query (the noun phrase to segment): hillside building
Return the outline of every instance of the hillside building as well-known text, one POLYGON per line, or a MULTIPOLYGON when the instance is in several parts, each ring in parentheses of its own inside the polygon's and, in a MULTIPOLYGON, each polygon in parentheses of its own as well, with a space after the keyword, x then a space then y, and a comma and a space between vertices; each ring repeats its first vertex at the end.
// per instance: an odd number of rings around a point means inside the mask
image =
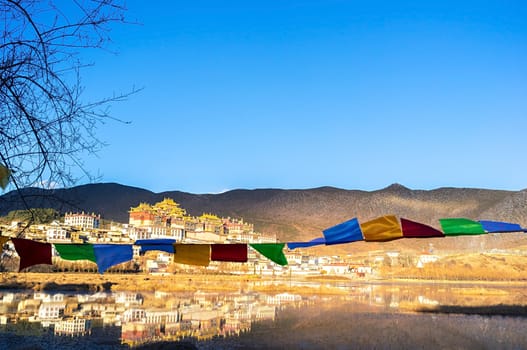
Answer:
POLYGON ((132 207, 129 212, 129 224, 135 226, 160 226, 171 227, 175 226, 184 228, 184 222, 190 219, 185 210, 181 208, 178 203, 166 197, 164 200, 153 205, 145 203, 141 203, 136 207, 132 207))
POLYGON ((135 226, 149 226, 154 224, 155 217, 154 212, 151 206, 145 203, 140 203, 137 207, 133 207, 129 212, 129 224, 135 226))
POLYGON ((71 233, 64 227, 63 227, 56 225, 52 225, 47 228, 46 233, 46 241, 51 242, 71 242, 71 233))
POLYGON ((90 214, 84 213, 85 212, 79 213, 70 213, 65 213, 64 223, 67 225, 84 229, 96 229, 100 227, 100 215, 95 215, 94 213, 90 214))
POLYGON ((225 233, 225 234, 233 236, 245 234, 243 233, 250 233, 254 232, 254 225, 245 222, 241 219, 233 219, 229 218, 224 218, 223 221, 223 229, 225 233))
POLYGON ((140 227, 130 226, 126 228, 125 227, 124 231, 132 241, 148 239, 154 239, 163 238, 174 239, 177 241, 182 241, 185 236, 185 230, 182 228, 174 228, 159 226, 144 226, 140 227))
POLYGON ((180 205, 171 199, 166 198, 162 201, 154 204, 141 203, 136 207, 132 207, 129 212, 129 224, 126 230, 132 240, 162 238, 168 238, 191 243, 198 243, 202 242, 211 243, 238 242, 276 242, 276 237, 265 236, 255 233, 253 225, 245 222, 241 219, 221 218, 213 214, 205 213, 198 217, 190 217, 180 205))
POLYGON ((133 240, 145 239, 166 238, 174 239, 181 242, 185 236, 187 223, 191 218, 187 215, 185 210, 180 208, 179 204, 166 197, 164 200, 153 205, 145 203, 141 203, 136 207, 132 207, 129 212, 129 224, 127 230, 129 237, 133 240))

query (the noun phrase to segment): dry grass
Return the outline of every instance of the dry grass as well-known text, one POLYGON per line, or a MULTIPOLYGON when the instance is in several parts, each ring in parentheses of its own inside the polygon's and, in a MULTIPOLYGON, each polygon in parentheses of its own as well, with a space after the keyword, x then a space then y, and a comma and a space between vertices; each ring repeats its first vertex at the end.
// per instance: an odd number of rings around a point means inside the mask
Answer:
POLYGON ((380 272, 383 277, 429 280, 462 281, 468 280, 473 281, 514 281, 523 282, 527 281, 527 256, 518 255, 496 254, 472 253, 474 254, 462 254, 446 256, 434 263, 426 264, 423 268, 411 267, 383 267, 380 272))
MULTIPOLYGON (((292 292, 300 294, 342 294, 341 290, 331 286, 334 282, 350 281, 349 276, 324 276, 298 277, 276 280, 271 277, 250 275, 178 273, 160 276, 156 275, 107 273, 102 275, 97 273, 44 273, 25 272, 21 273, 3 273, 0 277, 0 289, 64 290, 77 291, 136 291, 140 292, 157 291, 174 292, 215 291, 236 291, 249 289, 262 292, 292 292), (315 283, 319 282, 320 287, 295 287, 289 282, 298 280, 315 283), (282 281, 279 283, 268 283, 271 281, 282 281)), ((514 255, 482 254, 460 254, 446 257, 421 269, 414 267, 381 267, 379 276, 386 281, 401 280, 408 282, 417 282, 432 281, 444 283, 453 282, 468 282, 503 283, 527 283, 527 257, 514 255)), ((503 292, 486 290, 482 294, 500 297, 494 293, 503 292)), ((362 278, 361 282, 369 282, 362 278)))
POLYGON ((57 290, 66 291, 86 291, 90 292, 105 291, 125 291, 148 292, 158 291, 171 292, 190 292, 203 291, 230 292, 242 290, 251 290, 266 293, 286 292, 298 294, 342 294, 342 290, 325 285, 314 287, 302 287, 292 286, 285 281, 274 283, 265 283, 273 280, 263 278, 259 276, 219 275, 208 275, 180 274, 161 276, 138 274, 115 274, 65 273, 4 273, 0 282, 0 288, 5 289, 57 290))
POLYGON ((240 285, 250 280, 247 276, 215 275, 184 275, 178 274, 174 275, 158 276, 139 274, 111 274, 83 273, 6 273, 2 275, 1 285, 4 289, 9 288, 18 288, 38 290, 50 290, 54 289, 67 290, 87 290, 92 291, 115 290, 142 291, 189 291, 213 289, 218 290, 237 290, 240 285))

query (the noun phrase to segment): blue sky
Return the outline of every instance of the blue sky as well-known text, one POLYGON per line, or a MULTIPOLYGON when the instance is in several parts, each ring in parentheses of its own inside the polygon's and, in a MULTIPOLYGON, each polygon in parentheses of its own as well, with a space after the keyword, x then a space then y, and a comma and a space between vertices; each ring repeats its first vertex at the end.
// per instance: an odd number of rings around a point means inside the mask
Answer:
POLYGON ((101 51, 84 53, 82 58, 95 64, 83 72, 86 100, 94 99, 129 90, 132 86, 145 88, 124 102, 112 105, 113 116, 132 122, 127 125, 111 122, 99 127, 97 136, 108 144, 96 157, 85 158, 85 166, 105 182, 115 182, 156 191, 178 190, 195 193, 216 193, 231 189, 277 188, 294 189, 333 186, 346 189, 376 190, 397 182, 413 189, 432 189, 445 186, 518 190, 527 188, 527 164, 524 157, 527 116, 527 3, 522 1, 419 1, 411 2, 381 1, 167 1, 161 2, 127 1, 127 17, 142 24, 113 27, 111 48, 116 54, 101 51))

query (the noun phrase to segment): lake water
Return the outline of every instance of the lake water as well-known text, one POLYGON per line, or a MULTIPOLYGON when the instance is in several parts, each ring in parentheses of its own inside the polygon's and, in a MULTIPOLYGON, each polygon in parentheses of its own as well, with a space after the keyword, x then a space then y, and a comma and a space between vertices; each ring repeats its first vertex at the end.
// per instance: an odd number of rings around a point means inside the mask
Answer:
MULTIPOLYGON (((302 288, 302 294, 271 292, 257 292, 250 287, 234 293, 197 292, 193 293, 140 293, 122 292, 83 294, 7 291, 0 292, 0 349, 127 349, 131 348, 192 349, 527 349, 527 290, 521 286, 462 284, 402 284, 337 282, 333 283, 300 283, 296 286, 302 288), (326 292, 331 289, 333 294, 305 293, 309 290, 317 291, 323 286, 326 292)), ((292 282, 274 282, 278 291, 281 283, 292 282)))

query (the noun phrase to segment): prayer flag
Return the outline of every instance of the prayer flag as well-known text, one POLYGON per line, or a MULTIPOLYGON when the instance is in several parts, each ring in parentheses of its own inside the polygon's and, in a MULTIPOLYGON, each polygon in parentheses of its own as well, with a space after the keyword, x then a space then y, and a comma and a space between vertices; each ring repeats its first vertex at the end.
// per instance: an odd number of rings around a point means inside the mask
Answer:
POLYGON ((118 264, 129 261, 133 259, 133 250, 132 245, 116 244, 94 244, 93 247, 97 265, 99 273, 103 273, 109 268, 118 264))
POLYGON ((319 237, 307 242, 288 242, 287 245, 288 249, 292 250, 297 248, 301 248, 310 247, 318 245, 322 245, 326 244, 326 241, 324 237, 319 237))
POLYGON ((11 174, 11 172, 8 168, 1 164, 0 165, 0 186, 3 190, 4 189, 6 188, 9 181, 9 178, 11 174))
POLYGON ((2 250, 3 245, 11 238, 8 236, 1 236, 0 234, 0 253, 2 250))
POLYGON ((483 220, 478 221, 480 222, 482 226, 485 231, 489 233, 498 232, 517 232, 526 231, 518 224, 511 223, 483 220))
POLYGON ((330 245, 364 240, 359 223, 357 217, 352 219, 334 226, 324 230, 323 232, 326 243, 326 245, 330 245))
POLYGON ((181 244, 177 243, 173 245, 174 247, 174 262, 176 263, 192 265, 203 266, 208 266, 210 262, 210 254, 211 248, 210 244, 181 244))
POLYGON ((286 243, 255 243, 250 245, 251 247, 272 261, 280 265, 284 266, 288 264, 287 260, 283 252, 283 249, 286 243))
POLYGON ((247 254, 247 244, 211 244, 211 260, 214 261, 237 262, 247 262, 248 259, 247 254))
POLYGON ((444 237, 444 234, 440 231, 430 226, 417 222, 412 221, 407 219, 401 218, 401 223, 403 235, 406 238, 414 238, 437 237, 444 237))
POLYGON ((146 251, 150 251, 154 250, 163 251, 169 253, 174 253, 174 243, 177 241, 174 239, 148 239, 144 240, 138 240, 133 244, 141 246, 140 254, 144 254, 146 251))
POLYGON ((444 234, 449 236, 456 235, 477 235, 486 233, 482 226, 482 224, 476 221, 471 220, 464 218, 444 218, 439 220, 444 234))
POLYGON ((51 252, 51 244, 38 242, 32 240, 17 238, 11 238, 14 245, 16 251, 20 257, 19 271, 31 266, 39 264, 45 264, 52 265, 51 252))
POLYGON ((361 224, 361 228, 366 241, 387 241, 402 238, 403 234, 398 219, 393 215, 387 215, 369 221, 361 224))
POLYGON ((55 248, 58 252, 61 258, 67 260, 89 260, 96 263, 96 256, 95 258, 94 248, 92 244, 54 244, 55 248))

